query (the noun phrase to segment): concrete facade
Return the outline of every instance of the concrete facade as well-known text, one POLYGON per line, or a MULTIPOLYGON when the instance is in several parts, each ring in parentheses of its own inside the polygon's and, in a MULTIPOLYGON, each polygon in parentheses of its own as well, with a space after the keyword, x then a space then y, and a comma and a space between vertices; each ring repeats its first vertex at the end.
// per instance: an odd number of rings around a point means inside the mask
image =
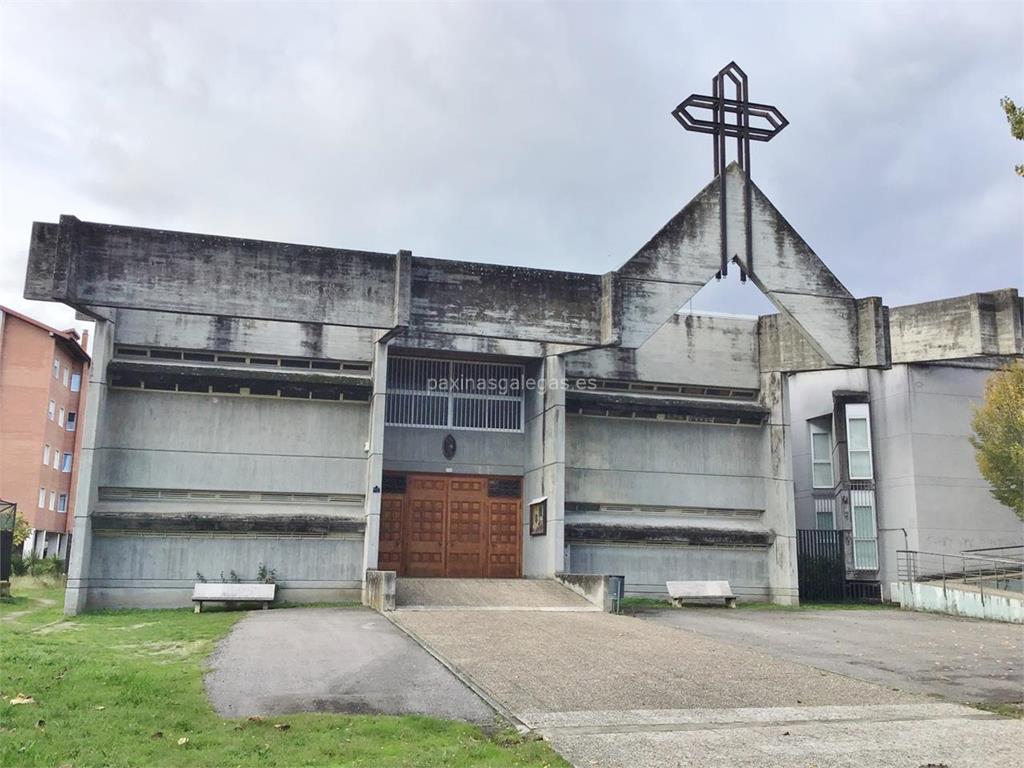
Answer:
MULTIPOLYGON (((763 318, 683 315, 677 311, 718 270, 721 247, 718 182, 709 185, 617 271, 595 275, 417 258, 407 251, 371 253, 96 224, 67 217, 34 225, 25 295, 67 303, 97 322, 95 363, 89 395, 90 428, 84 436, 75 543, 79 556, 68 586, 68 612, 95 606, 185 604, 195 579, 255 578, 261 566, 274 569, 283 598, 326 600, 357 596, 368 572, 379 568, 384 473, 444 473, 512 477, 521 482, 522 577, 549 578, 565 572, 625 575, 627 594, 663 594, 666 579, 728 579, 741 598, 793 603, 798 599, 794 459, 808 403, 791 398, 791 373, 886 369, 890 364, 889 313, 878 298, 855 299, 755 185, 750 211, 743 204, 743 174, 735 165, 726 170, 727 239, 740 243, 750 216, 756 284, 781 311, 763 318), (522 394, 446 395, 397 379, 418 363, 470 370, 521 366, 522 394), (529 503, 545 499, 548 523, 544 535, 529 535, 529 503)), ((975 323, 985 344, 1007 344, 1002 306, 973 305, 991 319, 975 323)))
POLYGON ((789 390, 794 405, 794 469, 797 528, 828 528, 827 519, 818 520, 818 513, 831 505, 835 512, 832 526, 851 533, 849 461, 841 439, 844 402, 866 402, 870 418, 873 477, 860 483, 874 493, 878 557, 878 568, 858 569, 848 562, 850 575, 880 583, 884 595, 898 578, 897 551, 905 549, 953 555, 968 549, 1022 545, 1024 526, 1011 510, 995 501, 979 472, 970 442, 972 407, 981 403, 986 380, 998 368, 1021 358, 1020 299, 1012 289, 889 310, 893 329, 893 365, 886 370, 856 369, 796 373, 791 376, 789 390), (815 488, 812 479, 811 431, 824 425, 830 433, 833 485, 815 488), (986 326, 1008 329, 1004 335, 981 333, 986 326))
POLYGON ((75 504, 74 484, 79 464, 79 438, 84 427, 84 415, 81 401, 85 391, 90 359, 83 348, 88 339, 80 339, 74 330, 59 331, 5 307, 0 307, 0 498, 17 504, 19 515, 27 521, 31 530, 23 546, 23 556, 67 558, 75 504))

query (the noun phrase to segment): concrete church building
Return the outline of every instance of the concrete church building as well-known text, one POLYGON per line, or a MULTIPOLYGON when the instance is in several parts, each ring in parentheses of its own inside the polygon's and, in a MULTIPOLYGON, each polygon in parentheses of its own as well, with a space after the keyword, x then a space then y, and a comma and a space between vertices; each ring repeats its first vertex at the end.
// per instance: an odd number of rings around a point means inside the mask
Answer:
POLYGON ((33 226, 25 296, 63 302, 96 322, 67 601, 69 613, 100 606, 186 606, 197 579, 255 578, 260 566, 276 570, 281 600, 320 601, 358 598, 367 569, 393 570, 402 576, 549 578, 559 572, 623 574, 629 594, 664 594, 666 579, 727 579, 741 599, 797 602, 795 450, 806 453, 807 422, 831 416, 833 403, 872 403, 908 380, 892 365, 938 356, 961 359, 1021 354, 1021 304, 1014 290, 956 301, 956 321, 971 332, 951 335, 947 307, 926 305, 900 311, 897 325, 879 297, 854 298, 738 166, 733 163, 618 269, 603 275, 574 273, 277 243, 91 223, 69 216, 33 226), (780 311, 760 318, 682 315, 677 310, 728 265, 737 265, 780 311), (804 397, 804 377, 831 374, 804 397))

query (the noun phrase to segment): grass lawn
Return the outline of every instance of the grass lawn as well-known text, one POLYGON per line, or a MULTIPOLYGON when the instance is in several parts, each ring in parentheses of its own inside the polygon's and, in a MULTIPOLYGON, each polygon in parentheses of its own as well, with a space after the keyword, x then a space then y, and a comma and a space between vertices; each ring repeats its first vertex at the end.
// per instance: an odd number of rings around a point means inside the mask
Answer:
POLYGON ((206 656, 244 612, 213 612, 194 615, 191 610, 106 612, 63 619, 63 589, 27 579, 14 579, 12 599, 0 603, 0 763, 7 768, 27 766, 289 766, 567 766, 543 741, 523 741, 511 730, 489 736, 476 726, 424 717, 360 716, 308 714, 252 720, 223 720, 209 707, 201 680, 206 656), (34 703, 10 704, 19 694, 34 699, 34 703))
MULTIPOLYGON (((737 601, 737 608, 747 610, 796 611, 849 610, 890 610, 899 608, 897 604, 883 603, 804 603, 794 606, 762 602, 747 602, 737 601)), ((681 608, 671 605, 666 598, 625 597, 621 601, 620 606, 622 613, 631 614, 649 610, 698 610, 723 608, 721 604, 716 605, 688 604, 681 608)))

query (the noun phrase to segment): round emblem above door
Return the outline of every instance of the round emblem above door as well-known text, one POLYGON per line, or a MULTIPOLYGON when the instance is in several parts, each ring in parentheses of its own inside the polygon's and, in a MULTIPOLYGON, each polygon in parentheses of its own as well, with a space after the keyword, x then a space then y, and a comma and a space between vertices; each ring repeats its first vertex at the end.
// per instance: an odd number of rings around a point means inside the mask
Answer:
POLYGON ((456 455, 457 445, 455 438, 449 433, 444 439, 442 445, 442 451, 445 458, 450 460, 456 455))

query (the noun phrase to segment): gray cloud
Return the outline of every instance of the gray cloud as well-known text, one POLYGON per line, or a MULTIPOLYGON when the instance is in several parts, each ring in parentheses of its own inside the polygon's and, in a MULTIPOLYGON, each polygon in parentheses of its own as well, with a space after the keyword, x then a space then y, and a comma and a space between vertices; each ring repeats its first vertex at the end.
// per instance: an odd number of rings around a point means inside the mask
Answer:
MULTIPOLYGON (((752 97, 779 105, 793 123, 772 144, 755 146, 754 179, 856 295, 881 295, 892 305, 1023 283, 1024 185, 1011 171, 1021 152, 1010 137, 997 100, 1021 93, 1024 11, 1019 4, 366 4, 156 4, 6 5, 0 6, 0 299, 66 327, 71 310, 20 301, 30 223, 68 213, 91 220, 385 251, 409 248, 419 255, 599 272, 617 267, 711 178, 710 140, 683 132, 668 113, 687 93, 707 90, 712 72, 735 58, 751 77, 752 97)), ((755 289, 729 282, 702 291, 697 306, 743 312, 770 311, 755 289)))

